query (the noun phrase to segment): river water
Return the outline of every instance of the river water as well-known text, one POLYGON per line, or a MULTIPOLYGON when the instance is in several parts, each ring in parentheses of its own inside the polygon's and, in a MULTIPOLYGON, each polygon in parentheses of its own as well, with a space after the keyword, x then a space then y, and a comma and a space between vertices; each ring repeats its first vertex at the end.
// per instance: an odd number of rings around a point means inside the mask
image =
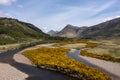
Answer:
POLYGON ((15 50, 3 53, 0 54, 0 63, 4 63, 9 64, 13 67, 14 67, 22 72, 26 73, 26 74, 30 76, 25 80, 72 80, 74 79, 66 75, 53 71, 43 69, 39 69, 34 66, 32 66, 25 64, 16 62, 13 58, 14 54, 15 54, 23 50, 24 49, 17 49, 19 50, 15 50))
POLYGON ((87 65, 102 71, 108 75, 113 79, 111 80, 120 80, 120 77, 115 75, 115 74, 110 73, 110 72, 105 70, 105 69, 98 66, 94 64, 93 64, 79 56, 80 54, 80 50, 78 50, 74 49, 74 51, 67 53, 67 56, 76 60, 77 61, 79 61, 87 65))
POLYGON ((98 67, 90 63, 84 59, 79 57, 80 53, 80 50, 74 49, 73 48, 74 51, 68 53, 67 56, 81 62, 92 67, 96 68, 98 67))

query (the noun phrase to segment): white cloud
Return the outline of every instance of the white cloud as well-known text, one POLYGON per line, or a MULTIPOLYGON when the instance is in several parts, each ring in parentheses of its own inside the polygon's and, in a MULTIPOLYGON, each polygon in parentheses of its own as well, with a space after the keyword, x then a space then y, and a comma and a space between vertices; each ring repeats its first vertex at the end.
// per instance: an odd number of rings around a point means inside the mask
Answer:
MULTIPOLYGON (((83 6, 79 7, 81 6, 72 6, 72 7, 70 6, 64 7, 65 10, 62 10, 65 12, 61 12, 50 16, 45 17, 40 20, 40 19, 37 21, 35 21, 39 23, 40 21, 42 25, 43 24, 44 26, 48 26, 53 28, 54 29, 61 29, 67 24, 71 24, 80 26, 84 26, 88 25, 87 26, 96 24, 102 22, 103 19, 104 21, 109 17, 107 16, 113 17, 113 15, 107 13, 107 15, 101 16, 100 16, 101 14, 96 17, 98 18, 92 18, 92 16, 93 16, 100 13, 101 12, 109 8, 114 4, 118 1, 117 0, 114 0, 110 1, 101 5, 95 4, 97 5, 83 6)), ((119 14, 114 14, 117 15, 119 14)))
POLYGON ((16 2, 16 0, 0 0, 0 5, 5 5, 6 6, 10 5, 14 2, 16 2))
POLYGON ((101 23, 102 22, 103 22, 116 18, 120 17, 120 11, 116 12, 112 12, 108 14, 108 13, 103 14, 97 17, 89 19, 85 21, 84 22, 83 24, 87 24, 85 25, 90 26, 101 23), (86 22, 87 22, 88 23, 86 23, 86 22))
MULTIPOLYGON (((23 13, 25 14, 21 14, 21 12, 14 11, 8 12, 0 12, 0 16, 12 16, 12 15, 16 18, 20 19, 27 22, 30 22, 36 25, 41 27, 38 27, 44 31, 49 31, 51 29, 55 30, 59 30, 63 28, 65 25, 70 24, 80 26, 89 26, 100 23, 101 22, 117 17, 120 13, 114 13, 116 12, 111 13, 106 11, 105 13, 102 11, 108 10, 106 9, 112 8, 113 5, 117 3, 118 0, 109 0, 107 3, 106 1, 102 2, 102 4, 96 1, 96 4, 93 5, 92 2, 88 4, 82 5, 78 6, 80 5, 75 6, 71 5, 64 5, 56 6, 56 8, 53 7, 53 5, 51 9, 51 6, 54 2, 55 3, 54 1, 58 1, 56 0, 53 1, 53 3, 49 0, 46 2, 47 0, 40 0, 44 2, 41 2, 41 4, 35 4, 37 3, 33 0, 30 0, 29 4, 25 5, 24 6, 20 4, 16 5, 16 7, 21 8, 26 8, 26 9, 25 13, 23 9, 23 13), (33 5, 33 2, 35 6, 30 6, 33 5), (31 13, 31 10, 35 10, 33 11, 31 13), (29 8, 26 7, 29 6, 29 8), (55 10, 57 11, 55 12, 54 12, 55 10), (47 13, 47 9, 48 11, 47 13), (49 12, 49 16, 48 14, 49 12), (52 11, 53 9, 53 12, 52 11), (101 13, 102 12, 104 13, 101 13), (56 9, 57 8, 57 10, 56 9)), ((9 5, 16 1, 17 0, 0 0, 0 5, 9 5), (2 1, 8 1, 3 3, 2 1)))

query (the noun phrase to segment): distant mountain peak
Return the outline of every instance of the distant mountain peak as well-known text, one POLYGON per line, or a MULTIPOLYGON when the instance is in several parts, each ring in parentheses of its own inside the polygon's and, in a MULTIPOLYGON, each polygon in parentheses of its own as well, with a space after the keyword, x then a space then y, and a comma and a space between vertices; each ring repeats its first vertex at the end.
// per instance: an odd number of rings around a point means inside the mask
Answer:
POLYGON ((74 26, 70 24, 67 24, 64 29, 67 28, 80 28, 78 26, 74 26))
POLYGON ((56 34, 58 36, 71 38, 76 37, 76 32, 79 27, 77 27, 69 24, 65 26, 61 31, 56 34))
POLYGON ((94 39, 97 38, 95 39, 104 38, 109 38, 116 37, 120 37, 120 18, 116 18, 111 20, 110 20, 99 24, 88 27, 84 26, 80 27, 74 26, 70 24, 66 25, 62 30, 56 33, 56 36, 64 37, 73 38, 91 38, 89 39, 94 38, 94 39))
POLYGON ((51 30, 48 32, 46 33, 49 34, 51 36, 55 36, 57 32, 58 31, 51 30))
POLYGON ((66 27, 75 27, 73 25, 69 24, 67 24, 66 27))

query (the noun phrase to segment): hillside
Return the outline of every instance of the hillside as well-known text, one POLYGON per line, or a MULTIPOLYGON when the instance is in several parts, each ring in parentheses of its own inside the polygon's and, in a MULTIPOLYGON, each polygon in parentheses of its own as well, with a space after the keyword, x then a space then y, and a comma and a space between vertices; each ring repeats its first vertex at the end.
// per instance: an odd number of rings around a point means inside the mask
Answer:
POLYGON ((116 37, 120 37, 120 18, 115 18, 117 19, 112 19, 112 20, 101 23, 93 26, 87 27, 78 27, 71 25, 64 26, 66 27, 64 28, 60 31, 57 33, 56 32, 56 36, 64 37, 73 38, 79 38, 94 39, 98 39, 102 38, 103 39, 116 37))
POLYGON ((58 31, 51 30, 48 32, 46 33, 49 34, 51 36, 55 36, 57 32, 58 31))
POLYGON ((8 18, 0 18, 0 44, 17 43, 16 42, 30 41, 34 39, 42 39, 46 37, 48 37, 48 35, 44 33, 39 29, 35 26, 29 23, 27 23, 20 21, 16 19, 8 18))
POLYGON ((120 37, 120 18, 115 18, 117 19, 113 19, 99 24, 89 27, 86 29, 81 33, 79 35, 80 38, 89 38, 87 39, 94 38, 109 38, 120 37))
POLYGON ((87 28, 85 27, 79 27, 68 24, 69 25, 64 26, 66 27, 64 28, 59 32, 58 31, 55 35, 54 33, 54 36, 58 36, 63 37, 73 38, 77 37, 77 34, 81 32, 85 29, 87 28))
POLYGON ((66 26, 66 27, 56 34, 57 36, 64 37, 73 38, 71 37, 76 37, 76 34, 78 27, 73 26, 69 24, 66 26))

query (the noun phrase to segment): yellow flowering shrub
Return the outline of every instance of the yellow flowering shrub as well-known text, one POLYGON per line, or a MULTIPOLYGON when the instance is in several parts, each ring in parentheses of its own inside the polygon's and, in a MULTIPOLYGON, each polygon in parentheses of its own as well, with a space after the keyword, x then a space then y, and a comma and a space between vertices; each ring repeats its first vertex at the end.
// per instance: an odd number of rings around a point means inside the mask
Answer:
POLYGON ((84 56, 87 56, 100 59, 108 61, 119 62, 120 62, 120 58, 116 58, 111 56, 112 55, 106 54, 101 54, 103 55, 92 53, 91 53, 85 50, 81 50, 80 54, 84 56))
POLYGON ((90 67, 86 65, 71 58, 67 57, 68 56, 64 54, 70 51, 70 49, 58 48, 53 48, 43 47, 39 47, 41 48, 30 50, 24 51, 23 54, 27 57, 39 68, 43 68, 53 70, 58 71, 60 72, 76 78, 82 80, 111 80, 111 78, 102 72, 94 68, 90 67))
POLYGON ((52 46, 54 46, 58 47, 63 46, 69 44, 76 44, 79 43, 77 44, 82 43, 86 44, 86 48, 91 48, 95 47, 99 45, 100 44, 92 42, 85 40, 75 40, 77 41, 64 42, 57 43, 52 46))

